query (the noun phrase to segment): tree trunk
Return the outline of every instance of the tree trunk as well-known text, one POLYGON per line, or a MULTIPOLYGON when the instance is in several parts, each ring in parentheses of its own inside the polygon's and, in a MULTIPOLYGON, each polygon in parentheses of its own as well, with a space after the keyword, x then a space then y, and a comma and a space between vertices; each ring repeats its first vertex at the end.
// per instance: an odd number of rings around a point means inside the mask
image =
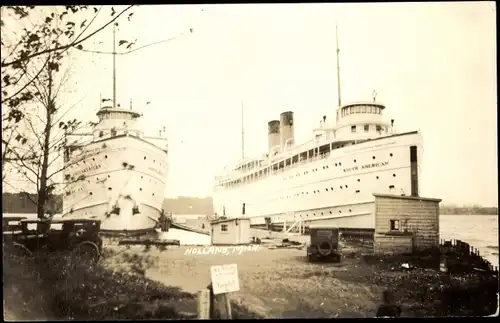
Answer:
POLYGON ((46 104, 46 123, 44 131, 44 140, 42 150, 43 157, 42 160, 40 176, 40 185, 38 189, 37 206, 37 217, 41 219, 45 214, 45 207, 48 202, 49 197, 48 194, 48 186, 47 180, 49 159, 50 147, 50 141, 52 118, 52 114, 54 110, 54 101, 52 97, 53 76, 51 68, 51 64, 48 64, 48 74, 49 78, 48 85, 48 98, 46 104))

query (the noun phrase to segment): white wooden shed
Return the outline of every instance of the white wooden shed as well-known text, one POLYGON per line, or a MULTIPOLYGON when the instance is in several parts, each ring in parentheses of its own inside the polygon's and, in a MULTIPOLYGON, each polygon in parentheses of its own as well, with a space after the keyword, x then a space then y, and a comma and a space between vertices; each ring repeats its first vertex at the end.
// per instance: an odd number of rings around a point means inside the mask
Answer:
POLYGON ((232 218, 221 220, 213 221, 211 224, 211 239, 212 245, 239 245, 248 244, 251 242, 250 231, 250 218, 239 217, 241 218, 232 218))

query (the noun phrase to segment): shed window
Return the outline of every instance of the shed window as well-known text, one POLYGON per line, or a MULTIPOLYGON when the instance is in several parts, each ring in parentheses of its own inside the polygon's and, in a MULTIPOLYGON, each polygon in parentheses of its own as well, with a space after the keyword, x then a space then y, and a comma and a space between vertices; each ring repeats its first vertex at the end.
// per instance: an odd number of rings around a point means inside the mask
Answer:
POLYGON ((399 220, 390 220, 390 230, 393 231, 395 230, 398 231, 400 230, 400 225, 399 220))
POLYGON ((222 224, 221 227, 221 232, 227 232, 228 230, 228 225, 226 224, 222 224))

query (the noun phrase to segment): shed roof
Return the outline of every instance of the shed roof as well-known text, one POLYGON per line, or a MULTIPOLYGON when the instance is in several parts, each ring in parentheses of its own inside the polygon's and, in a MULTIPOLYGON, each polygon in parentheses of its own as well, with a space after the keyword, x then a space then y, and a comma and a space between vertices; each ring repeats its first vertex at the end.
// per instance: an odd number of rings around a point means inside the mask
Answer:
POLYGON ((235 221, 236 220, 250 220, 250 218, 246 217, 238 217, 236 218, 229 218, 221 220, 216 220, 211 222, 212 225, 235 221))

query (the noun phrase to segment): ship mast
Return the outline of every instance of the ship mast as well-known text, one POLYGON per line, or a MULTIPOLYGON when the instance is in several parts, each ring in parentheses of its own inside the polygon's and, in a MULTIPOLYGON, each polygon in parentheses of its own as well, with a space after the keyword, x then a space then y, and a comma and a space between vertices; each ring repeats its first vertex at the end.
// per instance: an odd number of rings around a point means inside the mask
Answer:
POLYGON ((116 108, 116 43, 115 39, 116 29, 116 23, 113 23, 113 53, 112 51, 113 59, 113 108, 116 108))
POLYGON ((338 35, 338 24, 336 24, 336 53, 337 73, 337 82, 338 106, 340 109, 341 105, 341 92, 340 73, 340 64, 339 57, 340 53, 338 35))
POLYGON ((241 146, 242 152, 242 159, 244 159, 244 108, 243 101, 241 101, 241 138, 242 142, 241 146))

